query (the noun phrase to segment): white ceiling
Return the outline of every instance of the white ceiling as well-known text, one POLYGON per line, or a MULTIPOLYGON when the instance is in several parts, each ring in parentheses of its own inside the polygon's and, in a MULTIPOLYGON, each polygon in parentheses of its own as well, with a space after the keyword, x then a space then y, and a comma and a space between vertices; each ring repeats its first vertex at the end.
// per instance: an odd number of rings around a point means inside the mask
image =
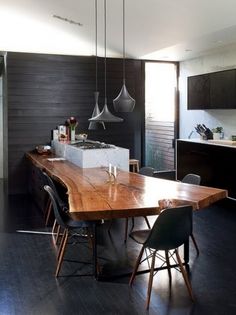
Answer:
MULTIPOLYGON (((126 56, 134 58, 169 60, 184 60, 214 51, 236 43, 236 21, 235 17, 236 7, 236 0, 126 0, 126 56)), ((93 55, 95 51, 95 39, 94 6, 95 0, 0 0, 0 51, 18 51, 83 55, 93 55), (54 14, 83 24, 83 27, 53 18, 54 14)), ((112 56, 121 56, 122 52, 122 0, 107 0, 107 55, 112 56)), ((104 51, 103 0, 98 0, 98 43, 99 47, 98 54, 103 57, 104 51)))

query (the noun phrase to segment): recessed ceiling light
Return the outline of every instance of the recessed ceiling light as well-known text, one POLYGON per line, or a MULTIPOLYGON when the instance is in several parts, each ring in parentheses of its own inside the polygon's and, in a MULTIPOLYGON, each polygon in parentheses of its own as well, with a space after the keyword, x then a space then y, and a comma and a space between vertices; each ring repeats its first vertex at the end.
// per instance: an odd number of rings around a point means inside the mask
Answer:
POLYGON ((69 23, 75 25, 82 26, 84 25, 79 22, 77 22, 73 20, 63 17, 57 15, 53 15, 53 18, 56 18, 69 23))

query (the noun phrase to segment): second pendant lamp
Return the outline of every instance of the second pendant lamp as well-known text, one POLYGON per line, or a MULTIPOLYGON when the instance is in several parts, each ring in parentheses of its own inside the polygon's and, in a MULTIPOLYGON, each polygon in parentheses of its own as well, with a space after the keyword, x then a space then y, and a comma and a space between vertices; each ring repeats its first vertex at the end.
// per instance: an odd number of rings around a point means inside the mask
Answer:
POLYGON ((103 123, 110 122, 122 122, 123 120, 123 119, 116 116, 111 113, 108 108, 107 103, 106 83, 106 0, 104 0, 104 50, 105 54, 104 61, 104 78, 105 92, 104 90, 105 98, 104 107, 100 114, 95 117, 89 119, 90 122, 105 122, 103 123))
POLYGON ((119 94, 113 101, 114 109, 118 112, 132 112, 135 106, 135 101, 130 95, 126 87, 125 76, 125 0, 123 0, 123 85, 119 94))
MULTIPOLYGON (((92 118, 98 116, 100 113, 98 102, 99 95, 98 88, 98 67, 97 44, 97 15, 98 17, 97 8, 97 0, 95 0, 95 58, 96 76, 96 88, 94 94, 95 100, 95 104, 94 109, 92 114, 92 118)), ((88 129, 90 130, 105 129, 105 125, 104 122, 90 122, 89 125, 88 129)))

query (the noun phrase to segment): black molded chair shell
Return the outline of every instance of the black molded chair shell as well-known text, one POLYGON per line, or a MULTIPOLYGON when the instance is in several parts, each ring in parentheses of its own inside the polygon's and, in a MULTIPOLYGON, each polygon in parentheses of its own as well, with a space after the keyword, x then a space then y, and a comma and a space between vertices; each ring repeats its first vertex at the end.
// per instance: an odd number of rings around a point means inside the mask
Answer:
POLYGON ((199 175, 195 174, 188 174, 185 176, 184 177, 181 182, 184 183, 186 183, 196 185, 200 185, 201 179, 201 177, 199 175))
POLYGON ((149 247, 158 250, 169 250, 177 248, 188 241, 189 237, 192 232, 192 206, 180 206, 182 207, 169 208, 161 212, 161 213, 156 220, 149 236, 144 244, 145 247, 149 247))
POLYGON ((139 174, 148 176, 152 177, 154 174, 155 169, 151 167, 145 167, 147 166, 140 168, 139 172, 138 172, 139 174))
POLYGON ((68 209, 68 204, 62 200, 58 193, 55 185, 52 179, 47 173, 43 171, 42 173, 44 177, 44 181, 45 185, 47 185, 52 188, 53 191, 58 204, 64 211, 67 211, 68 209))
POLYGON ((129 235, 133 240, 140 244, 144 244, 149 236, 151 232, 151 229, 147 229, 143 230, 138 230, 132 231, 129 235))
POLYGON ((60 206, 59 199, 58 201, 57 196, 51 187, 47 185, 44 186, 45 191, 47 191, 51 199, 53 207, 55 218, 58 224, 62 227, 66 229, 76 228, 80 228, 91 227, 94 223, 94 221, 77 221, 72 219, 69 215, 69 214, 64 211, 63 210, 60 206))

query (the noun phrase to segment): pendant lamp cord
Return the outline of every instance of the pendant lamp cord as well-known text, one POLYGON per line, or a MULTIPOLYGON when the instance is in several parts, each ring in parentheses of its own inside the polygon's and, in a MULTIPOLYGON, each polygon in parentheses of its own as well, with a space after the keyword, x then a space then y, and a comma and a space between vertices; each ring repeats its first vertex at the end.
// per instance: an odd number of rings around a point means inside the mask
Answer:
POLYGON ((98 60, 97 53, 97 40, 98 42, 97 37, 97 0, 95 0, 95 46, 96 44, 95 51, 95 57, 96 73, 96 87, 95 91, 97 92, 98 90, 98 80, 97 75, 98 77, 98 62, 97 58, 98 60))
POLYGON ((105 104, 107 104, 107 99, 106 84, 107 83, 106 76, 106 0, 104 0, 104 56, 105 54, 104 63, 104 78, 105 90, 104 88, 105 96, 105 104))
POLYGON ((123 84, 125 84, 125 0, 123 0, 123 84))

